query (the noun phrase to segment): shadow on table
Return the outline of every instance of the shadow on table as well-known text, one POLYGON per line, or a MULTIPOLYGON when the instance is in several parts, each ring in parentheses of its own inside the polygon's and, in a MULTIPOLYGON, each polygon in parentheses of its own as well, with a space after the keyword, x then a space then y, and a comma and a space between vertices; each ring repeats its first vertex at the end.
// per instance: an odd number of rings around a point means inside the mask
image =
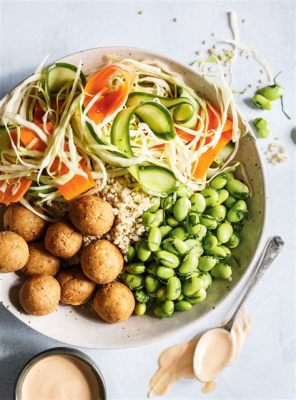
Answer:
POLYGON ((37 333, 19 321, 0 304, 0 400, 13 400, 14 392, 14 385, 20 371, 27 362, 34 356, 40 352, 51 347, 56 347, 59 343, 44 336, 37 333))

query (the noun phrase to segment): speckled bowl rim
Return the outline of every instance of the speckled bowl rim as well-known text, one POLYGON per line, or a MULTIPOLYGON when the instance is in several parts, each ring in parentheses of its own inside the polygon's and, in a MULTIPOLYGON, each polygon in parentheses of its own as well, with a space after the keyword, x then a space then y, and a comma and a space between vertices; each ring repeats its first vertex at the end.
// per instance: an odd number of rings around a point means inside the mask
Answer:
POLYGON ((92 358, 83 352, 77 349, 66 347, 57 347, 48 349, 39 353, 33 357, 28 361, 26 363, 21 370, 16 380, 14 390, 14 400, 22 400, 21 392, 23 383, 25 379, 27 374, 34 365, 43 359, 55 355, 62 355, 78 359, 88 365, 94 373, 99 384, 100 390, 101 400, 107 400, 107 391, 105 381, 101 372, 97 365, 92 358))

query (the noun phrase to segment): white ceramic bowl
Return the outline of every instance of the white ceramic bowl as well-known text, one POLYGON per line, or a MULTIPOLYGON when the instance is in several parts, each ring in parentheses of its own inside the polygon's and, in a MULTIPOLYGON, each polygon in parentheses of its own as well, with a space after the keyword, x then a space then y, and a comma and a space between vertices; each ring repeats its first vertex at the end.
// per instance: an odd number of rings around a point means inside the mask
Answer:
MULTIPOLYGON (((245 165, 251 185, 252 198, 249 204, 250 216, 242 231, 242 242, 236 253, 240 263, 240 268, 234 268, 232 282, 215 281, 209 291, 206 301, 193 307, 191 312, 177 313, 171 318, 159 319, 148 316, 140 317, 133 316, 126 322, 110 325, 99 320, 94 314, 89 306, 77 307, 68 307, 61 305, 56 312, 44 317, 35 317, 22 313, 17 304, 17 291, 20 280, 15 273, 1 274, 0 287, 0 301, 19 319, 37 331, 59 341, 78 346, 93 348, 115 348, 130 347, 148 343, 164 337, 179 330, 190 324, 197 325, 201 317, 211 313, 213 307, 220 303, 235 286, 247 269, 252 267, 263 229, 265 210, 265 183, 261 160, 255 140, 249 126, 241 119, 240 123, 247 126, 249 133, 242 139, 239 151, 236 158, 245 165)), ((134 48, 120 47, 106 47, 82 51, 66 57, 59 61, 69 62, 77 65, 81 60, 83 64, 83 70, 86 74, 98 68, 104 61, 104 56, 112 54, 142 60, 148 59, 158 61, 168 65, 170 69, 179 73, 185 78, 185 82, 213 104, 217 104, 214 89, 210 83, 187 66, 152 51, 134 48)))

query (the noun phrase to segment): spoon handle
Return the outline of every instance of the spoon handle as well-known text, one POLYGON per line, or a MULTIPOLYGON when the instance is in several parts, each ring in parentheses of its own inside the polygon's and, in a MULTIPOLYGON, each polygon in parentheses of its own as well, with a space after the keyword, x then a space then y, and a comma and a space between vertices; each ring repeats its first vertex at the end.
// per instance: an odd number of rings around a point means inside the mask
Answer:
POLYGON ((245 303, 251 292, 254 287, 257 283, 262 277, 271 264, 278 255, 284 245, 284 242, 282 238, 278 236, 274 236, 269 239, 258 262, 257 263, 253 273, 249 282, 246 287, 244 292, 238 304, 231 317, 228 321, 223 327, 225 330, 231 331, 235 320, 238 314, 245 303))

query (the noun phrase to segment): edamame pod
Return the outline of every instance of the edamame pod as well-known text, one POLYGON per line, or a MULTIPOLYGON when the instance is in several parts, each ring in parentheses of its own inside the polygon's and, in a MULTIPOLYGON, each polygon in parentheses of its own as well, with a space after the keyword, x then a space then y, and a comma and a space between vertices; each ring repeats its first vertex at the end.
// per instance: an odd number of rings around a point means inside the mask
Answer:
POLYGON ((242 182, 236 179, 233 179, 228 181, 226 187, 230 194, 234 197, 238 199, 244 199, 248 198, 249 194, 249 189, 247 185, 246 185, 242 182))
POLYGON ((216 190, 212 189, 204 189, 201 193, 205 199, 206 205, 206 207, 213 206, 217 205, 218 203, 218 193, 216 190))
POLYGON ((179 259, 176 255, 164 250, 161 250, 156 253, 156 255, 157 259, 165 266, 171 268, 176 268, 178 267, 180 262, 179 259))
POLYGON ((157 251, 159 250, 162 239, 162 237, 160 229, 156 227, 152 227, 149 232, 148 237, 148 248, 153 252, 157 251))
POLYGON ((206 202, 204 196, 200 193, 195 193, 190 197, 191 205, 191 211, 197 212, 199 213, 203 213, 206 208, 206 202))
POLYGON ((174 276, 170 278, 169 278, 167 283, 166 296, 168 300, 177 300, 178 298, 181 294, 181 283, 180 279, 174 276))
POLYGON ((143 316, 146 312, 147 307, 145 303, 143 303, 137 302, 135 306, 135 310, 134 311, 137 316, 143 316))
POLYGON ((199 259, 198 264, 198 269, 202 271, 207 272, 211 270, 217 263, 218 261, 215 257, 211 256, 203 256, 199 259))
POLYGON ((190 302, 183 300, 181 300, 175 303, 175 307, 176 311, 188 311, 192 309, 192 307, 191 303, 188 303, 190 302))
POLYGON ((225 222, 218 226, 217 231, 217 238, 220 243, 227 243, 230 239, 233 232, 233 230, 232 226, 229 222, 225 222))
POLYGON ((180 197, 176 202, 173 208, 173 212, 175 219, 179 222, 184 221, 186 218, 191 207, 191 203, 189 199, 186 197, 180 197))
POLYGON ((211 270, 211 274, 214 278, 221 279, 230 279, 230 278, 232 274, 232 270, 230 265, 223 263, 219 263, 211 270))
POLYGON ((145 265, 143 263, 135 262, 136 263, 131 263, 126 266, 125 270, 129 273, 139 275, 144 273, 146 268, 145 269, 145 265))

